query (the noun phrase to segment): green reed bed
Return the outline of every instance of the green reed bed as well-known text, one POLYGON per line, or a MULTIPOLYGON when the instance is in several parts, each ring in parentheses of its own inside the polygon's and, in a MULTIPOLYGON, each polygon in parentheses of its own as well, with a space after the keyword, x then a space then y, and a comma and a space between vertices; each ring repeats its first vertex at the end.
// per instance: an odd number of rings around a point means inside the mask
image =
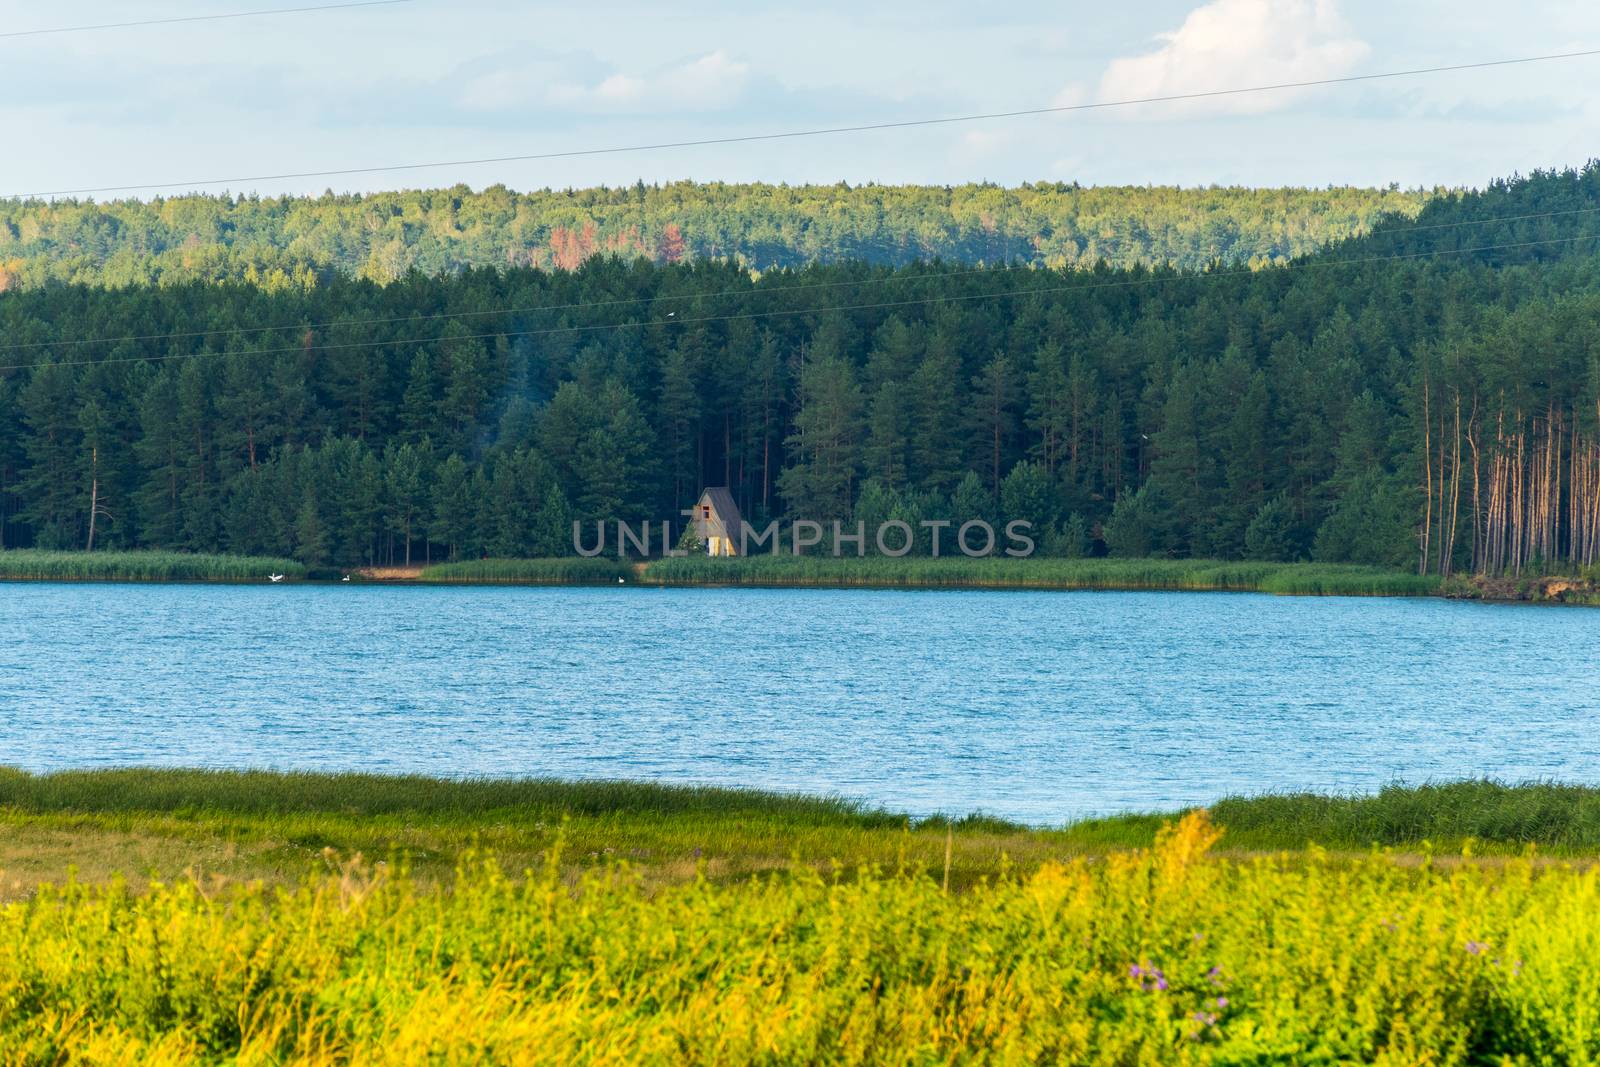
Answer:
POLYGON ((1389 786, 1374 794, 1335 795, 1292 793, 1227 798, 1210 806, 1211 816, 1227 830, 1227 845, 1246 848, 1299 848, 1311 843, 1338 848, 1417 847, 1424 842, 1451 849, 1468 840, 1512 848, 1530 845, 1565 853, 1600 853, 1600 788, 1537 782, 1512 785, 1486 780, 1432 784, 1415 787, 1389 786))
POLYGON ((33 885, 62 878, 74 867, 85 881, 103 881, 117 872, 173 878, 194 866, 232 878, 290 879, 325 866, 324 853, 398 859, 427 877, 444 876, 472 850, 492 850, 513 872, 534 863, 559 842, 574 869, 627 860, 656 881, 677 882, 698 874, 724 881, 801 863, 824 866, 836 861, 943 871, 948 847, 952 885, 969 885, 1014 863, 1030 864, 1080 851, 1062 831, 1040 831, 985 816, 920 820, 834 797, 620 781, 577 782, 530 779, 443 780, 423 777, 138 768, 34 774, 0 768, 0 899, 22 895, 33 885))
MULTIPOLYGON (((901 865, 942 872, 947 846, 955 885, 1061 857, 1148 847, 1171 814, 1128 814, 1034 828, 988 816, 914 818, 840 798, 639 782, 524 779, 439 780, 429 777, 136 768, 32 774, 0 767, 0 872, 62 875, 70 864, 92 880, 129 864, 129 874, 179 873, 196 864, 242 877, 291 876, 322 863, 322 852, 402 857, 422 871, 446 872, 472 849, 491 849, 516 870, 561 841, 572 864, 582 867, 625 859, 671 882, 707 865, 713 877, 730 878, 782 867, 790 862, 901 865)), ((1600 854, 1600 789, 1540 783, 1469 782, 1386 788, 1373 795, 1274 794, 1222 799, 1207 810, 1223 834, 1220 847, 1235 850, 1297 850, 1313 844, 1341 850, 1459 848, 1469 839, 1502 856, 1532 846, 1562 855, 1600 854)))
POLYGON ((488 559, 435 564, 423 568, 420 579, 431 582, 471 584, 616 584, 633 580, 636 573, 632 564, 612 558, 581 558, 488 559))
POLYGON ((849 800, 763 791, 614 780, 580 781, 531 778, 475 778, 453 779, 403 775, 150 768, 123 768, 35 774, 0 766, 0 807, 26 812, 125 813, 197 813, 263 815, 326 812, 355 816, 406 814, 468 821, 487 816, 540 820, 565 816, 630 815, 700 817, 721 814, 877 827, 906 825, 905 817, 862 806, 849 800))
POLYGON ((673 585, 715 584, 785 586, 843 586, 1086 590, 1091 589, 1261 592, 1298 595, 1427 595, 1437 592, 1438 579, 1351 565, 1148 559, 1032 559, 945 557, 937 558, 843 558, 762 555, 735 559, 692 557, 665 559, 648 565, 646 580, 673 585))
POLYGON ((272 558, 151 551, 109 551, 87 552, 14 549, 0 552, 0 580, 163 581, 232 581, 265 580, 269 575, 278 574, 291 578, 304 578, 307 569, 296 561, 272 558))

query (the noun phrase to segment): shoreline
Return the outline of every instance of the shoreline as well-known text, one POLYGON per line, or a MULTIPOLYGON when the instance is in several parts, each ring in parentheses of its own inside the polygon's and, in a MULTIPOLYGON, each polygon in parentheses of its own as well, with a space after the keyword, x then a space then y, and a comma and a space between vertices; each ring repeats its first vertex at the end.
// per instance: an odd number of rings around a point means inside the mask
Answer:
POLYGON ((595 558, 495 559, 385 567, 315 568, 284 560, 139 552, 95 554, 14 550, 0 552, 0 582, 61 582, 107 584, 264 584, 272 574, 293 585, 488 586, 816 589, 906 591, 1119 592, 1259 593, 1267 595, 1437 598, 1488 603, 1600 606, 1600 575, 1511 576, 1456 575, 1444 579, 1357 565, 1117 558, 1000 560, 953 557, 884 559, 757 556, 737 559, 678 558, 645 560, 595 558))

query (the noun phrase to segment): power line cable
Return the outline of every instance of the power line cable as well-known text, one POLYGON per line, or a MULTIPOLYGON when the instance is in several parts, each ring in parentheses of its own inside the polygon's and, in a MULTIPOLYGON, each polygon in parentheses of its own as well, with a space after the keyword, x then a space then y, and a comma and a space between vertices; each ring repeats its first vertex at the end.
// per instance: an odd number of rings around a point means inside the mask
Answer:
MULTIPOLYGON (((931 271, 920 274, 898 273, 889 276, 763 288, 758 285, 739 289, 683 295, 657 294, 650 296, 560 304, 528 305, 426 315, 412 315, 206 330, 0 344, 0 352, 213 337, 234 337, 285 330, 318 330, 412 322, 442 322, 502 315, 531 314, 679 300, 706 299, 734 296, 786 293, 872 284, 890 284, 998 273, 1011 265, 997 265, 957 271, 931 271)), ((1600 207, 1592 207, 1424 225, 1409 225, 1397 230, 1373 231, 1354 237, 1404 236, 1408 233, 1597 213, 1600 207)))
MULTIPOLYGON (((684 326, 850 311, 875 310, 942 303, 950 303, 1194 281, 1204 281, 1253 275, 1271 277, 1274 272, 1244 269, 1192 274, 1182 274, 1099 283, 1033 287, 985 293, 948 295, 892 301, 684 318, 671 317, 632 322, 500 331, 460 335, 319 344, 312 347, 321 352, 390 346, 617 331, 632 328, 684 326)), ((1600 238, 1600 233, 1472 247, 1339 260, 1308 259, 1276 269, 1282 271, 1320 267, 1359 265, 1558 244, 1600 238)), ((265 349, 239 349, 216 352, 196 352, 0 366, 0 372, 29 369, 42 366, 75 367, 157 362, 203 356, 222 357, 237 355, 278 355, 305 351, 304 345, 265 349)))
POLYGON ((208 15, 183 16, 76 26, 0 32, 0 39, 25 37, 185 23, 192 23, 284 14, 318 12, 343 9, 393 5, 412 2, 409 0, 358 0, 354 2, 312 6, 266 9, 208 15))
POLYGON ((330 177, 569 158, 817 137, 821 136, 966 123, 1012 118, 1087 111, 1381 80, 1588 57, 1600 55, 1600 49, 1588 50, 1253 86, 966 115, 652 143, 431 162, 396 164, 242 176, 214 179, 161 182, 5 194, 0 200, 227 185, 250 182, 330 177))

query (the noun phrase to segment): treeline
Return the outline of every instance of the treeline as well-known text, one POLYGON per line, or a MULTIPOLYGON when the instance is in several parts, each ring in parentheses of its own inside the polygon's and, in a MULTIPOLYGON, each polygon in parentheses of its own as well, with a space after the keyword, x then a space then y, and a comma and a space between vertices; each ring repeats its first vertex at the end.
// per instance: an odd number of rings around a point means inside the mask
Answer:
POLYGON ((292 556, 315 566, 569 552, 571 520, 675 518, 705 484, 728 484, 748 517, 859 520, 990 517, 1033 521, 1044 553, 1349 562, 1441 572, 1562 566, 1595 560, 1600 436, 1600 170, 1538 175, 1428 207, 1414 228, 1390 228, 1283 269, 1214 273, 842 264, 751 274, 736 265, 591 258, 574 271, 479 270, 379 284, 337 276, 309 289, 197 284, 123 290, 57 285, 0 295, 0 536, 13 547, 142 547, 292 556))
POLYGON ((242 280, 272 289, 307 288, 336 273, 388 283, 413 270, 431 276, 475 267, 573 269, 594 256, 643 257, 663 265, 690 259, 726 259, 756 270, 858 261, 897 266, 935 259, 972 264, 1023 264, 1052 268, 1159 265, 1196 269, 1216 260, 1263 266, 1362 232, 1386 214, 1414 216, 1430 194, 1393 189, 1091 188, 1058 184, 1001 186, 785 186, 680 183, 517 194, 501 186, 306 198, 187 196, 149 201, 0 201, 0 291, 55 281, 116 287, 242 280))

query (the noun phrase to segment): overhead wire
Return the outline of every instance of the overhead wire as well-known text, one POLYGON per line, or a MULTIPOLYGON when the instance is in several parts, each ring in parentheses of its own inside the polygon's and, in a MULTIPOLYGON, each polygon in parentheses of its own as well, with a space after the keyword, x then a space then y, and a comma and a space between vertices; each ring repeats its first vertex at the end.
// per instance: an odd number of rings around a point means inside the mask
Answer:
MULTIPOLYGON (((691 317, 672 317, 620 323, 580 325, 415 338, 404 338, 316 344, 310 347, 321 352, 404 345, 419 345, 502 338, 524 338, 562 334, 581 334, 653 327, 675 327, 840 312, 875 310, 989 299, 1006 299, 1051 294, 1232 278, 1253 275, 1271 276, 1275 272, 1245 268, 1201 273, 1184 273, 1095 283, 1032 287, 973 294, 948 294, 903 300, 691 317)), ((1580 235, 1452 249, 1440 249, 1392 255, 1329 260, 1307 259, 1275 269, 1278 273, 1303 269, 1360 265, 1560 244, 1600 238, 1600 234, 1580 235)), ((204 351, 119 357, 89 360, 0 365, 0 372, 43 367, 76 367, 155 362, 202 357, 224 358, 237 355, 278 355, 305 351, 308 346, 303 344, 284 347, 204 351)))
POLYGON ((269 181, 292 180, 574 158, 686 148, 738 144, 966 123, 1187 101, 1373 81, 1600 56, 1600 49, 1584 50, 1259 85, 983 113, 682 140, 435 161, 258 174, 231 177, 99 186, 0 194, 0 200, 216 186, 269 181))
POLYGON ((353 2, 319 5, 255 10, 205 15, 181 16, 85 25, 0 32, 0 39, 16 38, 163 25, 205 22, 274 15, 319 12, 344 9, 399 5, 413 0, 355 0, 353 2))
MULTIPOLYGON (((900 273, 888 276, 762 288, 756 286, 706 293, 668 294, 560 304, 526 305, 444 313, 341 320, 135 335, 126 335, 0 344, 0 352, 189 339, 200 337, 234 337, 285 330, 318 330, 412 322, 443 322, 494 316, 577 310, 677 300, 706 299, 744 295, 785 293, 873 284, 900 284, 934 278, 942 279, 997 273, 1010 265, 995 265, 956 271, 928 271, 920 274, 900 273)), ((1416 232, 1600 213, 1600 206, 1433 224, 1407 225, 1401 229, 1370 232, 1356 237, 1401 236, 1416 232)))

